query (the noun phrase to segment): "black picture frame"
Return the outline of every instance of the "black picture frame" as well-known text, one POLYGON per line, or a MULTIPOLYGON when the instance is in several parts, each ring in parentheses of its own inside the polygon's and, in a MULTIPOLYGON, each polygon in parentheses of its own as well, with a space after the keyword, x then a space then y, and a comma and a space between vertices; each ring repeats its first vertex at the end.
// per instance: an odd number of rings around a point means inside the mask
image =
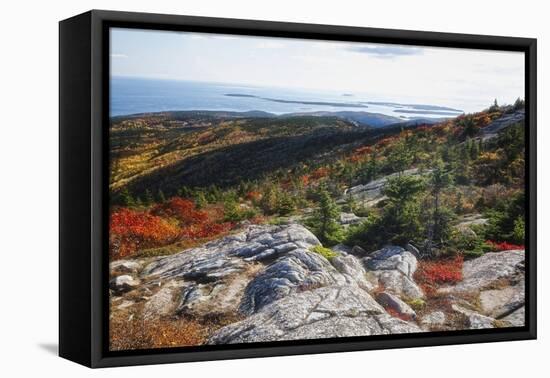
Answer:
POLYGON ((93 10, 60 22, 59 79, 60 174, 59 211, 59 356, 90 367, 102 367, 303 354, 520 340, 535 339, 537 334, 536 295, 536 39, 321 25, 213 18, 93 10), (106 252, 108 225, 108 192, 106 182, 108 171, 109 78, 108 27, 119 27, 294 38, 387 43, 494 50, 520 51, 525 53, 526 151, 527 234, 526 247, 526 325, 515 328, 423 333, 285 342, 109 352, 107 347, 108 299, 108 256, 106 252))

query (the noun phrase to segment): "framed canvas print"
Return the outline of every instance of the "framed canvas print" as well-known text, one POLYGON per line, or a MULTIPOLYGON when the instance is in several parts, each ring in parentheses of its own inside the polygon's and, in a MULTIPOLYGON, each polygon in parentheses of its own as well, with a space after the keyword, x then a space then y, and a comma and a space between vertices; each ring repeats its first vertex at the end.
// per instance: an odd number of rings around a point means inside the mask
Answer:
POLYGON ((536 40, 532 39, 101 11, 92 11, 60 22, 60 356, 88 366, 98 367, 528 339, 536 338, 535 152, 536 144, 536 40))

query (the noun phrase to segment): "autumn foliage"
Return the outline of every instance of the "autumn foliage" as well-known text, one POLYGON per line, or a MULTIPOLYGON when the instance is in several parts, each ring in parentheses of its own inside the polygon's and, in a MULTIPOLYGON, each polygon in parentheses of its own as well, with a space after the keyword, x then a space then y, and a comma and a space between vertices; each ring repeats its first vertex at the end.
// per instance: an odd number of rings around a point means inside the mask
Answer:
POLYGON ((325 177, 329 175, 330 171, 329 168, 325 167, 320 167, 313 171, 310 177, 314 180, 318 180, 325 177))
POLYGON ((414 275, 415 281, 419 283, 427 295, 434 294, 438 286, 445 284, 455 284, 462 280, 463 256, 458 254, 455 258, 433 261, 420 261, 418 268, 414 275))
POLYGON ((193 201, 177 197, 173 197, 167 202, 156 205, 151 211, 152 214, 164 217, 177 219, 182 226, 192 225, 195 224, 207 222, 207 216, 206 212, 196 209, 193 201))
POLYGON ((147 212, 133 210, 124 208, 115 211, 111 214, 110 225, 109 245, 110 255, 112 259, 117 259, 126 257, 131 255, 140 249, 149 248, 169 243, 175 240, 179 233, 178 227, 170 223, 161 217, 153 215, 147 212))
POLYGON ((525 250, 525 246, 523 245, 519 245, 513 244, 506 242, 497 242, 489 240, 488 239, 485 243, 490 246, 492 250, 497 251, 518 250, 525 250))
POLYGON ((437 284, 453 284, 462 280, 463 257, 459 255, 451 259, 435 261, 422 261, 416 274, 419 281, 437 284))
POLYGON ((219 214, 215 211, 209 212, 197 209, 193 201, 178 197, 174 197, 164 203, 158 204, 149 209, 143 210, 137 210, 126 208, 117 208, 111 214, 109 244, 110 255, 112 260, 129 257, 142 250, 161 247, 180 241, 185 242, 213 237, 232 230, 233 224, 229 222, 221 222, 219 214))

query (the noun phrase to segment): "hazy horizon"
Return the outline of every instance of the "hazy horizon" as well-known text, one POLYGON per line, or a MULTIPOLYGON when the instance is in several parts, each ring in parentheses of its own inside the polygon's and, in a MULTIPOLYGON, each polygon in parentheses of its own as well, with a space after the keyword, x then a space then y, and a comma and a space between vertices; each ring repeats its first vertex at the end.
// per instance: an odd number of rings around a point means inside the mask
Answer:
POLYGON ((343 101, 352 102, 355 96, 362 100, 445 106, 472 112, 488 107, 495 98, 501 103, 513 103, 517 97, 524 98, 524 53, 510 52, 381 44, 224 35, 197 33, 113 28, 111 32, 111 75, 116 77, 225 84, 244 87, 289 89, 347 96, 343 101))

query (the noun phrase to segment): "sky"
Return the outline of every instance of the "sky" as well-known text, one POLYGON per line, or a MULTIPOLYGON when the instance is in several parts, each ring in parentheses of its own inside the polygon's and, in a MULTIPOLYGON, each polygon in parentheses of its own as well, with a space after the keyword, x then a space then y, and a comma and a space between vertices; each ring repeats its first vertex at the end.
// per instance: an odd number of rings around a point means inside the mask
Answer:
POLYGON ((336 92, 368 96, 370 101, 384 101, 449 106, 472 112, 486 108, 496 98, 500 104, 513 103, 518 96, 524 98, 524 53, 514 52, 347 42, 342 42, 165 31, 160 31, 111 28, 111 75, 157 79, 199 81, 273 87, 304 89, 329 93, 336 92))

